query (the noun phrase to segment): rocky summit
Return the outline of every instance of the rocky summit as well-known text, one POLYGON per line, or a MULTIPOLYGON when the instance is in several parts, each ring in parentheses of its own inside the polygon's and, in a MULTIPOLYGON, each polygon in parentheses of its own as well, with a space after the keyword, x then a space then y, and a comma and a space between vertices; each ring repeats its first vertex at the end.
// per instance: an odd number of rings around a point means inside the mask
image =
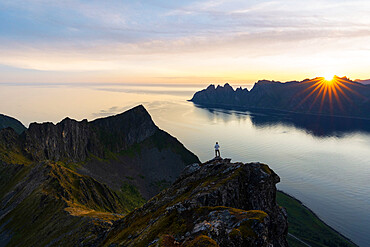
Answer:
POLYGON ((229 159, 216 159, 202 164, 194 164, 187 167, 173 185, 148 201, 144 206, 132 212, 124 218, 115 222, 112 227, 102 234, 101 238, 91 244, 110 246, 225 246, 288 246, 286 239, 288 228, 286 211, 276 204, 276 184, 281 180, 267 165, 258 163, 231 163, 229 159))

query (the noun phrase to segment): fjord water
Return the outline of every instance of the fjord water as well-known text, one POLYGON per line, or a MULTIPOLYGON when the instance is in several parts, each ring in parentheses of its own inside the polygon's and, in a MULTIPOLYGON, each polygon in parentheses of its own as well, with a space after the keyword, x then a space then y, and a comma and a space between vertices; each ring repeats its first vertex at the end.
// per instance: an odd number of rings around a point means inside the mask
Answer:
POLYGON ((143 104, 152 116, 157 125, 177 138, 203 161, 214 158, 213 144, 218 141, 221 147, 221 156, 231 158, 235 161, 250 162, 256 161, 268 164, 281 178, 278 188, 298 198, 328 224, 361 246, 367 246, 370 241, 370 121, 350 121, 346 119, 329 119, 312 116, 293 116, 289 114, 270 112, 243 112, 228 110, 201 108, 188 101, 193 93, 205 86, 185 85, 180 86, 154 85, 101 84, 29 84, 25 85, 3 84, 0 88, 0 113, 15 117, 27 125, 32 121, 42 122, 47 121, 58 122, 67 116, 78 120, 87 119, 91 120, 100 117, 119 113, 138 104, 143 104))

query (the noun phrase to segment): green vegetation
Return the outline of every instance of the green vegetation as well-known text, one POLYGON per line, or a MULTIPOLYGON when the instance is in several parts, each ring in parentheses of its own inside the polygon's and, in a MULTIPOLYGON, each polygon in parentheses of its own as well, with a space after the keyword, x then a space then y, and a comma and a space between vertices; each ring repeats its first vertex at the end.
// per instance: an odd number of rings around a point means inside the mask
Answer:
POLYGON ((126 183, 118 192, 111 191, 107 186, 87 176, 81 175, 65 167, 63 162, 47 163, 43 165, 4 165, 0 167, 0 196, 4 197, 5 193, 12 191, 19 182, 27 182, 11 194, 7 205, 13 209, 0 220, 1 232, 7 232, 12 235, 8 246, 45 246, 57 240, 63 246, 75 246, 82 239, 94 236, 96 227, 106 227, 106 223, 123 218, 123 216, 135 208, 143 205, 145 201, 135 186, 126 183), (29 183, 24 180, 30 175, 36 178, 29 183))
MULTIPOLYGON (((26 198, 22 202, 0 221, 1 224, 6 224, 5 229, 13 234, 11 239, 7 246, 45 246, 53 240, 60 236, 69 232, 73 229, 83 227, 86 223, 86 221, 82 221, 76 217, 68 216, 68 213, 62 209, 66 206, 63 202, 44 195, 40 189, 36 190, 26 198), (41 239, 40 236, 44 236, 41 239)), ((74 237, 70 235, 65 241, 72 239, 74 237)))
POLYGON ((102 184, 90 177, 81 175, 65 167, 58 164, 51 164, 51 170, 50 174, 53 179, 49 182, 44 192, 53 194, 56 198, 61 198, 67 202, 72 207, 77 207, 79 212, 82 209, 99 211, 100 212, 105 212, 125 214, 138 207, 144 204, 145 200, 135 186, 125 183, 119 191, 111 191, 106 185, 102 184))
MULTIPOLYGON (((0 220, 1 229, 2 233, 7 232, 12 236, 6 246, 45 246, 57 238, 74 231, 85 230, 78 235, 68 235, 68 238, 60 239, 60 244, 67 246, 75 245, 79 241, 79 237, 91 234, 91 229, 87 229, 89 220, 85 220, 80 218, 71 216, 65 209, 68 205, 68 201, 62 200, 61 195, 67 197, 71 193, 57 183, 54 176, 49 173, 58 174, 62 177, 65 176, 53 170, 53 166, 48 165, 38 166, 32 165, 28 166, 20 165, 5 165, 0 168, 1 188, 1 195, 2 199, 6 193, 14 191, 8 195, 9 200, 5 207, 13 209, 2 218, 0 220), (22 186, 18 186, 16 190, 13 190, 17 184, 23 182, 22 186), (51 193, 51 188, 55 190, 51 193), (34 179, 28 180, 33 177, 34 179)), ((65 180, 60 177, 60 181, 65 180)))
MULTIPOLYGON (((133 212, 125 217, 126 220, 119 232, 112 232, 112 234, 103 245, 108 246, 113 243, 120 243, 120 245, 141 247, 148 246, 154 239, 159 239, 160 246, 173 246, 165 244, 178 237, 183 236, 194 228, 194 224, 201 218, 206 221, 211 212, 221 212, 226 210, 237 219, 246 219, 240 227, 236 231, 242 231, 241 236, 243 238, 248 238, 256 236, 252 226, 257 222, 262 222, 267 215, 265 212, 257 210, 246 211, 238 209, 223 206, 209 207, 208 206, 196 208, 179 213, 175 210, 171 211, 167 211, 169 204, 166 204, 156 210, 157 211, 144 213, 140 212, 133 212), (132 238, 132 236, 140 236, 136 238, 132 238)), ((205 233, 200 232, 200 235, 184 246, 218 246, 214 240, 204 235, 205 233)))
POLYGON ((203 235, 200 235, 197 237, 188 244, 187 247, 218 247, 219 245, 214 240, 207 236, 203 235))
POLYGON ((268 174, 271 175, 272 171, 271 170, 268 166, 269 165, 261 164, 261 169, 268 174))
POLYGON ((117 193, 121 200, 120 200, 122 204, 125 208, 127 212, 129 212, 136 208, 137 208, 143 205, 146 201, 142 196, 139 191, 135 186, 128 183, 124 183, 119 192, 117 192, 117 193))
MULTIPOLYGON (((278 191, 277 194, 277 201, 279 205, 285 207, 288 213, 289 233, 293 235, 301 240, 314 247, 329 246, 357 246, 345 238, 322 221, 314 214, 297 200, 282 192, 278 191)), ((290 236, 288 236, 289 245, 293 247, 297 246, 305 246, 300 242, 290 236)))
POLYGON ((79 168, 83 165, 81 163, 71 162, 70 162, 67 160, 63 162, 61 161, 54 162, 58 165, 61 166, 62 166, 71 170, 74 172, 76 172, 78 168, 79 168))
POLYGON ((21 164, 28 165, 32 163, 21 151, 20 148, 16 147, 6 148, 5 145, 4 145, 0 143, 0 162, 1 160, 9 164, 21 164))
POLYGON ((16 165, 10 165, 6 166, 0 166, 0 198, 3 198, 6 193, 7 193, 26 176, 30 169, 30 166, 16 165))
POLYGON ((257 222, 263 222, 266 216, 267 218, 267 213, 257 210, 249 210, 251 211, 247 211, 247 215, 243 217, 248 218, 248 219, 242 222, 238 229, 235 229, 229 234, 234 235, 239 235, 246 238, 249 237, 255 237, 256 235, 254 231, 253 230, 253 225, 257 222))

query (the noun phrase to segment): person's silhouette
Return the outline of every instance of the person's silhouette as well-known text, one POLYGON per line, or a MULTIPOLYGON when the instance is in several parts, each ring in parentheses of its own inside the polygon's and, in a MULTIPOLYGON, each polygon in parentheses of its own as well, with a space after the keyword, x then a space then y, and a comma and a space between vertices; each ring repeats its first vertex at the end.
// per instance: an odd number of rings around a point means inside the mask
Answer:
POLYGON ((220 149, 219 151, 220 147, 218 143, 217 141, 214 147, 215 149, 215 153, 216 157, 220 157, 220 149))

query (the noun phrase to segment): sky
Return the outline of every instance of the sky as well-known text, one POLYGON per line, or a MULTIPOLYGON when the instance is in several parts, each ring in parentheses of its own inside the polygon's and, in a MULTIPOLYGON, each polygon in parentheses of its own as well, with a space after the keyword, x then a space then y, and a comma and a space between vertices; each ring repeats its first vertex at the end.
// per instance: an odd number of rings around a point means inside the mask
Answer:
POLYGON ((249 1, 223 0, 207 1, 171 1, 149 0, 145 1, 107 0, 102 1, 88 0, 70 0, 58 1, 36 0, 0 0, 0 83, 80 83, 84 82, 135 83, 221 83, 228 82, 242 84, 252 83, 260 79, 287 81, 331 75, 346 76, 352 79, 370 79, 370 1, 317 0, 249 1))

